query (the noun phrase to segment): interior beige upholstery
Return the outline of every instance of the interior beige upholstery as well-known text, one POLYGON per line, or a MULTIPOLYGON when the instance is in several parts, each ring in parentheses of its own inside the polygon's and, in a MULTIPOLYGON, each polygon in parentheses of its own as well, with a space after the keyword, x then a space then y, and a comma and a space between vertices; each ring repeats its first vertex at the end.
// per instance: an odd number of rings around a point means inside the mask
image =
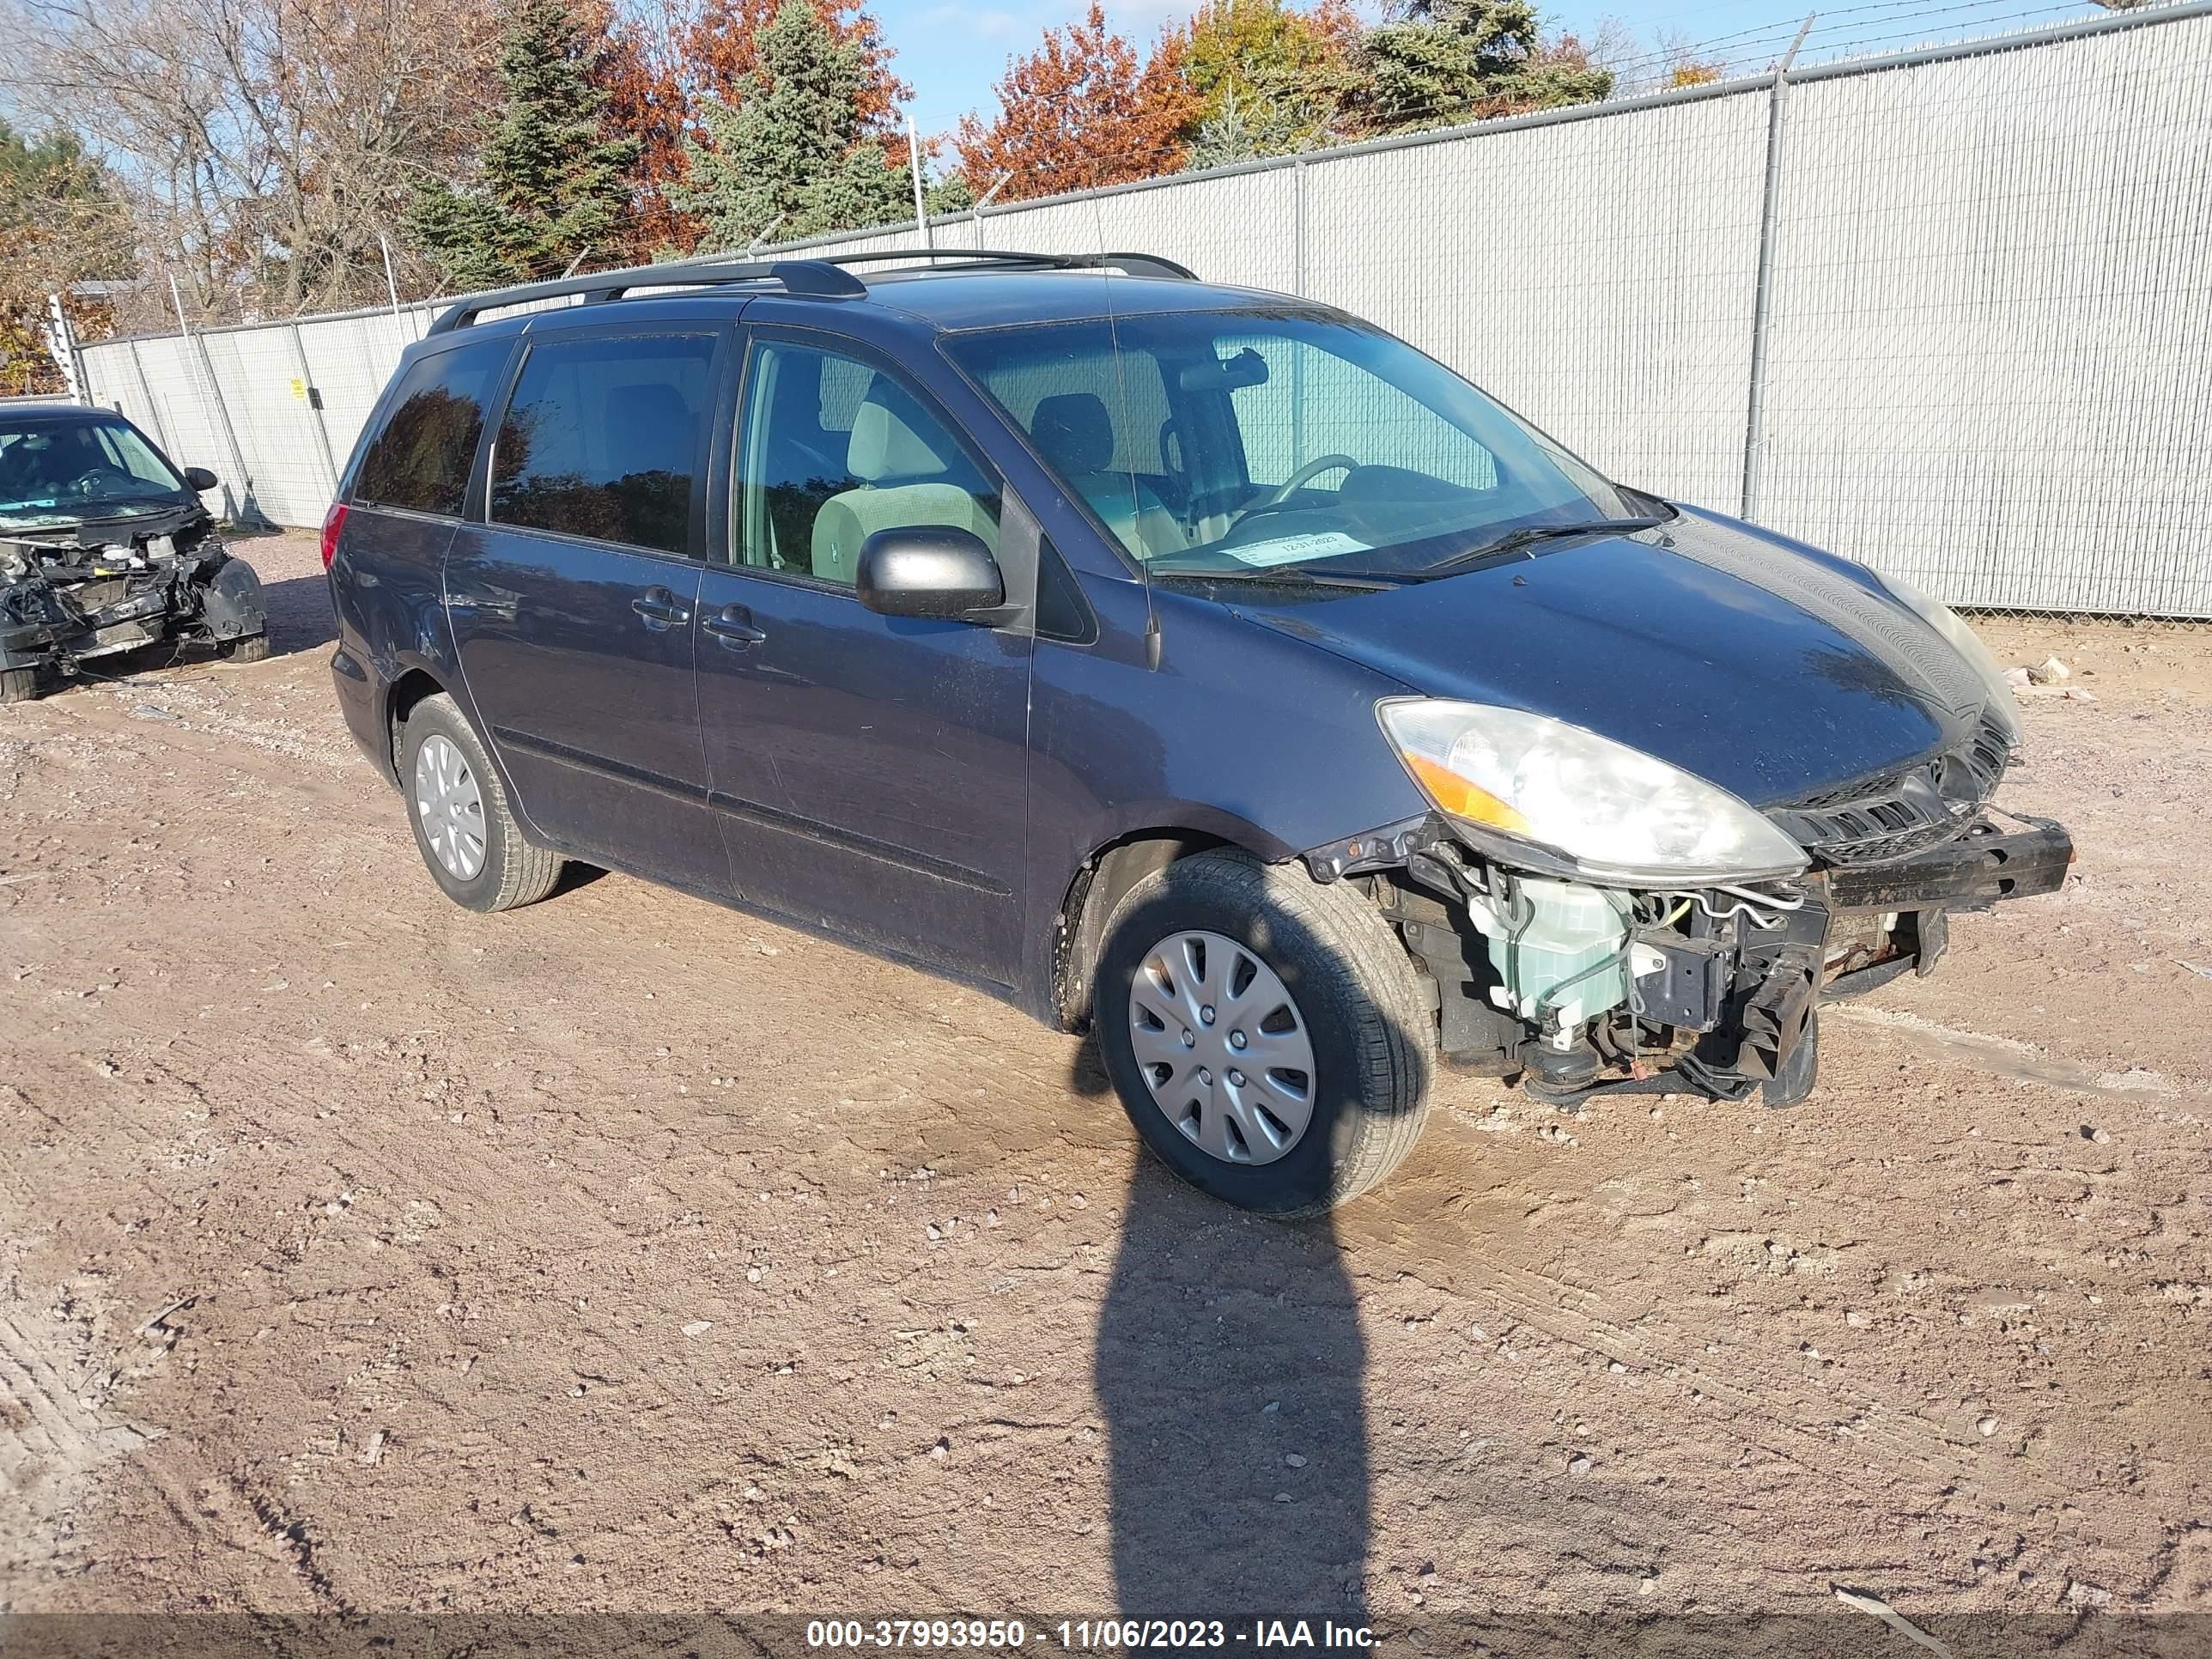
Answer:
POLYGON ((879 480, 945 473, 950 458, 942 456, 890 408, 870 400, 857 410, 848 447, 848 471, 865 483, 824 502, 812 530, 811 566, 817 578, 852 584, 860 549, 868 536, 882 530, 913 526, 950 526, 970 530, 995 551, 996 523, 985 506, 959 485, 933 481, 884 485, 879 480))
POLYGON ((1113 469, 1114 440, 1109 413, 1102 398, 1090 392, 1051 396, 1039 401, 1030 420, 1030 434, 1044 460, 1085 500, 1133 556, 1143 560, 1186 549, 1189 544, 1179 523, 1152 489, 1127 471, 1113 469))

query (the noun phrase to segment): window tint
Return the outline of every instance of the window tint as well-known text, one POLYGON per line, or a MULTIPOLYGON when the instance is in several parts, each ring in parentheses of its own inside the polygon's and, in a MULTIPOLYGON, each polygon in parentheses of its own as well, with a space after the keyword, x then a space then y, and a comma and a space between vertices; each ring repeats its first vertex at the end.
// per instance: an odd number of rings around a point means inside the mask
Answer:
POLYGON ((991 396, 1026 430, 1037 434, 1041 414, 1048 444, 1066 427, 1066 416, 1075 398, 1103 410, 1108 417, 1097 434, 1111 442, 1097 444, 1086 471, 1137 475, 1156 483, 1167 481, 1174 468, 1176 442, 1167 390, 1158 359, 1143 353, 1123 353, 1118 364, 1109 343, 1103 349, 1089 340, 1062 337, 1027 360, 1007 362, 986 370, 983 377, 991 396))
POLYGON ((364 455, 354 494, 362 502, 456 516, 462 511, 469 473, 484 419, 484 407, 509 355, 508 341, 486 341, 419 360, 410 368, 395 393, 387 418, 364 455))
POLYGON ((860 543, 878 530, 927 526, 967 528, 996 550, 998 494, 943 425, 897 383, 862 361, 804 347, 770 343, 757 347, 750 372, 740 469, 743 489, 737 556, 744 563, 851 584, 860 543))
POLYGON ((1346 453, 1364 465, 1393 466, 1474 490, 1492 490, 1498 482, 1492 453, 1465 431, 1446 422, 1407 392, 1361 365, 1310 341, 1264 333, 1224 335, 1216 344, 1224 360, 1250 349, 1268 371, 1262 382, 1236 387, 1230 394, 1253 483, 1279 485, 1303 463, 1332 453, 1346 453))
POLYGON ((1450 370, 1376 330, 1322 313, 1271 307, 1249 311, 1177 313, 964 332, 947 337, 945 349, 1026 432, 1037 455, 1128 554, 1164 572, 1234 574, 1327 561, 1340 571, 1421 572, 1514 528, 1628 516, 1629 501, 1595 471, 1486 398, 1450 370))
POLYGON ((714 336, 611 337, 542 343, 530 348, 501 427, 495 453, 489 518, 497 522, 677 553, 690 550, 695 478, 702 463, 703 424, 711 416, 714 336))

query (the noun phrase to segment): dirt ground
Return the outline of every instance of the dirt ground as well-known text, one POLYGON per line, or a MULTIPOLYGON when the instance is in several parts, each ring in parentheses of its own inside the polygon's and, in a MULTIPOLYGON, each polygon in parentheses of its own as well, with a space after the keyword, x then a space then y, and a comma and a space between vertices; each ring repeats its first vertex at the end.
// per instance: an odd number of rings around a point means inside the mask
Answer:
POLYGON ((0 1610, 793 1610, 811 1613, 1352 1611, 1396 1629, 1470 1609, 1815 1613, 1859 1585, 1908 1615, 2212 1610, 2212 631, 2006 623, 1986 630, 2008 662, 2065 658, 2092 698, 2034 696, 2007 804, 2064 819, 2081 848, 2065 892, 1959 922, 1944 969, 1831 1013, 1818 1095, 1794 1111, 1630 1099, 1565 1118, 1499 1085, 1450 1079, 1416 1155, 1389 1187, 1311 1227, 1255 1224, 1183 1190, 1140 1157, 1087 1048, 975 994, 617 875, 498 918, 453 908, 421 871, 400 805, 350 748, 327 684, 328 611, 312 537, 246 544, 272 586, 279 655, 260 665, 154 667, 0 713, 0 1610))

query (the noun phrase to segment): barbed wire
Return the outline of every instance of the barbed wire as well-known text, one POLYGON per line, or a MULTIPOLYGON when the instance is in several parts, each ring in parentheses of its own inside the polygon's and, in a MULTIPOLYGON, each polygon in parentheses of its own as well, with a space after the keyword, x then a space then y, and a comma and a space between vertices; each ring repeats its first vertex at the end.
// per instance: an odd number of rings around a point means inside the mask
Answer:
MULTIPOLYGON (((2089 14, 2098 9, 2087 0, 2026 9, 2009 0, 1868 0, 1863 3, 1831 9, 1816 9, 1805 46, 1823 56, 1844 53, 1860 47, 1926 34, 1929 21, 1949 16, 1955 21, 1938 27, 1979 29, 2063 12, 2089 14), (1972 19, 1957 15, 1972 11, 1986 14, 1972 19), (1837 20, 1855 16, 1859 21, 1845 24, 1837 20), (1869 24, 1881 33, 1863 32, 1869 24), (1877 13, 1903 14, 1875 18, 1877 13)), ((1679 42, 1604 64, 1626 80, 1683 63, 1717 63, 1729 68, 1762 55, 1764 46, 1783 47, 1804 21, 1804 13, 1795 13, 1763 24, 1698 40, 1679 42)))

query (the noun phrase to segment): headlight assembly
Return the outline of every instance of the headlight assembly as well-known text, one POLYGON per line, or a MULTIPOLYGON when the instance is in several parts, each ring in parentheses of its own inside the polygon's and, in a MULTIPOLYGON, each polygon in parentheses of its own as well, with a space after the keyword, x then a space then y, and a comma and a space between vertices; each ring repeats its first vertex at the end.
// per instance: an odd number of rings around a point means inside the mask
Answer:
POLYGON ((1799 873, 1808 861, 1797 842, 1744 801, 1661 760, 1575 726, 1516 709, 1449 700, 1389 699, 1377 705, 1382 727, 1413 778, 1433 805, 1507 863, 1618 884, 1668 886, 1700 881, 1735 882, 1799 873))

